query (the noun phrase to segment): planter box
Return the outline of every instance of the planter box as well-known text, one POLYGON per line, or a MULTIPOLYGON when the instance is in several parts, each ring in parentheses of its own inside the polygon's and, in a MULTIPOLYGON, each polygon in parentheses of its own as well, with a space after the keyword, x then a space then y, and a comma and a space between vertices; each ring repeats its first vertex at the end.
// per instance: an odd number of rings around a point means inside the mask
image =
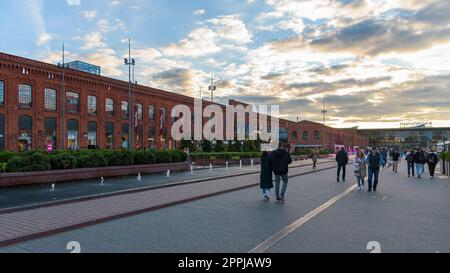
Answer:
MULTIPOLYGON (((210 163, 214 166, 225 166, 227 161, 231 167, 233 165, 238 165, 240 164, 240 160, 233 160, 215 159, 193 159, 192 162, 198 166, 209 166, 210 163)), ((245 165, 250 165, 252 159, 246 158, 242 160, 242 164, 245 165)), ((260 158, 254 158, 253 161, 254 164, 260 164, 260 158)))
POLYGON ((16 186, 47 183, 51 183, 69 181, 89 179, 104 177, 124 176, 135 175, 139 173, 143 174, 165 172, 168 170, 175 171, 189 170, 189 162, 182 162, 180 163, 154 164, 148 165, 119 166, 95 168, 85 168, 79 169, 59 170, 32 172, 10 173, 6 173, 0 174, 0 187, 16 186))

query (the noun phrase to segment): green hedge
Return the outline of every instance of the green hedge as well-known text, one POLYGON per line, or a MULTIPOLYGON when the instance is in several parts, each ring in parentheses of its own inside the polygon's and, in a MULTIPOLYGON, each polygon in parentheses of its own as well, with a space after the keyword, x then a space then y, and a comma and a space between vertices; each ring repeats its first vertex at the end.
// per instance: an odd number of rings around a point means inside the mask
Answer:
POLYGON ((184 151, 174 150, 136 150, 132 151, 128 150, 81 150, 77 151, 55 151, 48 153, 41 151, 31 151, 23 153, 0 152, 0 159, 6 162, 0 162, 0 172, 23 172, 36 171, 59 170, 79 168, 88 168, 114 166, 121 166, 140 165, 160 163, 173 163, 186 161, 187 157, 184 151))
POLYGON ((262 155, 261 154, 260 152, 224 152, 220 153, 216 152, 218 153, 192 153, 191 156, 194 159, 207 159, 205 160, 214 159, 221 159, 228 160, 246 158, 258 158, 262 155))
MULTIPOLYGON (((305 155, 310 156, 312 152, 313 149, 309 148, 297 148, 294 153, 294 155, 301 156, 301 155, 305 155)), ((319 149, 319 153, 323 155, 326 154, 332 154, 333 152, 332 150, 324 149, 319 149)))

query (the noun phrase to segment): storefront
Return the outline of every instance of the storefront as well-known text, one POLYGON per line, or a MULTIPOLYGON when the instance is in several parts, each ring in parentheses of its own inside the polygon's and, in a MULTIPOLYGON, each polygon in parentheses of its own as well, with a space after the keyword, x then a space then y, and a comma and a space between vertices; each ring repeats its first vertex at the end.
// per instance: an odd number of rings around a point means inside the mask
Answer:
POLYGON ((91 121, 89 122, 88 123, 88 149, 93 149, 97 148, 97 123, 92 121, 91 121))
POLYGON ((107 149, 114 149, 114 124, 109 122, 105 124, 105 144, 107 149))
POLYGON ((28 151, 31 150, 32 146, 32 118, 31 116, 27 116, 21 115, 23 116, 19 116, 19 131, 18 142, 19 150, 20 152, 24 151, 28 151))
POLYGON ((50 152, 56 149, 57 129, 57 122, 56 118, 45 118, 45 133, 44 146, 47 151, 50 152))
POLYGON ((128 124, 122 124, 121 131, 121 147, 126 149, 127 147, 128 149, 129 132, 129 128, 128 124))
POLYGON ((67 148, 70 149, 74 150, 78 149, 78 121, 76 120, 68 120, 67 129, 67 148))

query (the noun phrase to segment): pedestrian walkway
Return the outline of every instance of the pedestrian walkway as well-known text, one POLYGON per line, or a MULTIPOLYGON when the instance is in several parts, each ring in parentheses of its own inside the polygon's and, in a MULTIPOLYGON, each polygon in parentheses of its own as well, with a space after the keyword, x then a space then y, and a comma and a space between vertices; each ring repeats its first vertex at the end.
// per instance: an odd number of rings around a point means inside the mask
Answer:
MULTIPOLYGON (((211 172, 209 168, 205 169, 197 169, 192 172, 188 171, 171 173, 169 178, 166 173, 142 175, 141 181, 137 181, 137 176, 109 178, 106 178, 103 185, 99 179, 94 180, 76 181, 56 184, 55 191, 51 191, 51 185, 47 184, 14 188, 4 188, 0 189, 0 210, 15 207, 30 206, 50 202, 54 202, 76 198, 106 194, 123 191, 131 190, 146 189, 152 187, 172 184, 177 183, 183 183, 187 181, 200 180, 223 177, 233 175, 256 173, 259 171, 259 165, 249 166, 244 165, 241 169, 239 166, 230 166, 229 168, 221 167, 222 168, 215 167, 211 172)), ((312 164, 312 160, 305 160, 301 161, 296 161, 292 164, 291 168, 312 164)), ((332 161, 332 159, 322 159, 318 161, 323 163, 332 161)))
POLYGON ((268 252, 314 252, 370 252, 366 248, 368 243, 379 245, 381 252, 402 252, 415 253, 420 252, 433 253, 437 252, 446 253, 450 252, 450 197, 450 187, 448 183, 448 178, 430 180, 427 171, 421 180, 407 177, 406 164, 402 163, 399 167, 399 173, 395 174, 388 168, 382 170, 378 192, 372 193, 353 191, 340 201, 313 219, 272 247, 268 252))
MULTIPOLYGON (((160 208, 170 205, 206 197, 229 191, 255 186, 259 183, 259 173, 196 183, 184 184, 167 188, 159 188, 145 191, 116 195, 71 203, 0 214, 0 246, 13 242, 45 235, 55 232, 59 232, 78 227, 89 225, 160 208)), ((292 169, 291 175, 300 175, 312 170, 309 165, 292 169)), ((319 170, 333 167, 335 163, 326 163, 319 166, 319 170)))
MULTIPOLYGON (((278 203, 274 201, 261 201, 257 187, 251 187, 128 217, 114 220, 0 248, 0 252, 68 252, 65 247, 69 241, 76 241, 80 243, 82 252, 248 252, 294 223, 302 219, 338 196, 342 197, 279 240, 275 240, 265 252, 349 252, 368 253, 367 244, 373 241, 380 244, 382 252, 450 252, 450 216, 448 212, 450 205, 450 187, 447 180, 439 179, 432 180, 426 179, 407 178, 405 166, 401 164, 398 175, 387 169, 382 170, 378 192, 359 192, 355 190, 355 178, 349 175, 347 183, 335 183, 335 168, 291 178, 289 184, 286 203, 278 203)), ((254 175, 242 177, 241 184, 254 175)), ((306 172, 310 168, 301 168, 306 172)))

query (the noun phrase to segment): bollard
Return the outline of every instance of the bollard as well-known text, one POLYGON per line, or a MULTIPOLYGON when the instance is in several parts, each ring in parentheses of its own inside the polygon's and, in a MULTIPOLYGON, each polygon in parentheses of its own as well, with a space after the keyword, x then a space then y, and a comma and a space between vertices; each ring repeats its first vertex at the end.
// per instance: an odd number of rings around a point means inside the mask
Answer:
POLYGON ((240 160, 240 169, 242 169, 242 160, 240 160))
POLYGON ((190 167, 191 174, 194 174, 194 167, 192 164, 190 167))
POLYGON ((140 181, 141 183, 142 178, 141 173, 138 173, 137 179, 139 183, 140 181))
POLYGON ((170 177, 171 173, 170 170, 167 170, 167 177, 170 177))
POLYGON ((50 191, 54 192, 55 190, 55 185, 54 182, 51 186, 51 190, 50 191))
POLYGON ((229 163, 230 162, 226 161, 226 170, 230 169, 229 168, 229 163))
POLYGON ((100 185, 103 186, 104 182, 104 177, 101 177, 100 181, 101 181, 100 185))
POLYGON ((251 167, 253 170, 254 166, 254 161, 255 160, 251 159, 251 167))
POLYGON ((210 166, 210 172, 214 171, 213 170, 213 166, 211 162, 209 168, 210 166))

